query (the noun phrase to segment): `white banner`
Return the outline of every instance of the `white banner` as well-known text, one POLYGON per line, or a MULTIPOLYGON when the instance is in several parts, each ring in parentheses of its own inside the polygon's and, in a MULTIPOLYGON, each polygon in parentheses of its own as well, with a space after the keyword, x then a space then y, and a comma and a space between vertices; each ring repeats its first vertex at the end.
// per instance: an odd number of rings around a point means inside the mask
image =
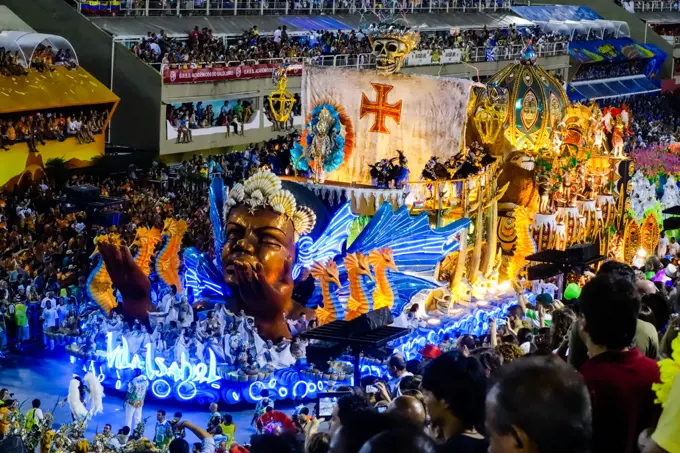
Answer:
POLYGON ((413 51, 407 55, 405 62, 406 66, 420 66, 427 65, 432 63, 432 56, 430 50, 421 50, 417 51, 413 51))
POLYGON ((372 70, 304 66, 302 78, 302 98, 303 112, 306 118, 315 107, 321 104, 331 104, 352 127, 345 126, 345 144, 353 142, 353 151, 340 168, 327 176, 330 181, 370 183, 369 165, 397 156, 396 150, 402 150, 407 158, 412 180, 418 179, 425 165, 433 155, 443 159, 456 154, 460 151, 471 88, 475 83, 466 80, 418 75, 381 75, 372 70))
POLYGON ((444 49, 440 59, 440 63, 460 63, 462 59, 462 53, 461 49, 444 49))

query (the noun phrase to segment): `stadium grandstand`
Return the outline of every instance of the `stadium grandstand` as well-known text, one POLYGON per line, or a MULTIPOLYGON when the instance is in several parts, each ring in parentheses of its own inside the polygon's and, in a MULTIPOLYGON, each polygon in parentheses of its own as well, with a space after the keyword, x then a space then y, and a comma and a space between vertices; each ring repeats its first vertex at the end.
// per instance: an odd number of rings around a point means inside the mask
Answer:
MULTIPOLYGON (((401 2, 359 1, 296 1, 153 0, 91 1, 83 2, 54 2, 56 20, 30 13, 35 25, 76 42, 80 57, 99 79, 122 98, 107 135, 109 146, 125 149, 146 150, 166 155, 241 146, 275 137, 285 129, 302 127, 303 115, 299 101, 287 125, 274 122, 268 97, 273 88, 270 75, 285 62, 290 77, 287 88, 300 100, 300 74, 305 65, 372 68, 376 61, 363 31, 370 15, 400 15, 420 29, 421 41, 405 62, 404 72, 473 79, 481 82, 518 59, 525 44, 531 41, 543 66, 565 84, 572 100, 605 99, 616 95, 647 94, 661 91, 660 74, 670 73, 666 57, 672 51, 668 42, 640 22, 623 20, 631 14, 611 1, 606 5, 533 5, 493 0, 470 0, 401 2), (190 139, 179 132, 184 126, 192 132, 190 139), (601 54, 604 45, 611 51, 601 54)), ((20 17, 27 17, 32 9, 19 0, 7 0, 20 17)), ((47 4, 49 0, 31 0, 37 4, 47 4)))

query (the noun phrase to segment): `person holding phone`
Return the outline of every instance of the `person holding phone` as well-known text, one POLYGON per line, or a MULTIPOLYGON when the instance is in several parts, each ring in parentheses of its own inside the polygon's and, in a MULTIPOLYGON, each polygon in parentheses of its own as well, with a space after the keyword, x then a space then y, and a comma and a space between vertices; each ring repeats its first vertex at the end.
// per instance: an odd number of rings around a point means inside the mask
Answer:
MULTIPOLYGON (((179 421, 174 428, 179 429, 187 429, 197 436, 201 442, 200 453, 215 453, 215 445, 213 437, 208 432, 188 421, 179 421)), ((168 453, 191 453, 190 445, 184 438, 177 438, 171 441, 168 448, 168 453)))

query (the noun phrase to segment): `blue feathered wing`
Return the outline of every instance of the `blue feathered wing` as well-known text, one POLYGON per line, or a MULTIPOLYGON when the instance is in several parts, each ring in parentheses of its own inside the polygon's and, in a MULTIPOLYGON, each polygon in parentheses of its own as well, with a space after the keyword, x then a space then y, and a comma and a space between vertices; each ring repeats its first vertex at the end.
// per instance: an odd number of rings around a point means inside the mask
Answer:
POLYGON ((403 206, 394 211, 390 203, 384 203, 348 249, 348 253, 362 252, 367 254, 372 250, 385 247, 391 248, 393 252, 393 258, 400 272, 408 272, 431 275, 437 264, 445 257, 459 248, 458 236, 470 223, 470 219, 466 218, 460 219, 445 227, 435 230, 430 227, 428 213, 422 213, 418 216, 412 218, 407 207, 403 206))
POLYGON ((222 269, 221 253, 226 241, 223 213, 225 200, 225 188, 223 179, 217 176, 212 178, 209 190, 209 197, 210 215, 214 236, 215 260, 218 268, 222 269))

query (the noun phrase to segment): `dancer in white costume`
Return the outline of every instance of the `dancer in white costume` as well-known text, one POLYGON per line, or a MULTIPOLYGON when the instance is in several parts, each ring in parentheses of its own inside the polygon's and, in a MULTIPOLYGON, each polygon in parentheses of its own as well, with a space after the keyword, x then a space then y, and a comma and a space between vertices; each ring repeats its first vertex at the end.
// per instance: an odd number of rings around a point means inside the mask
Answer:
POLYGON ((69 391, 66 400, 70 407, 73 420, 88 420, 93 416, 103 413, 103 403, 104 391, 103 387, 97 378, 93 373, 89 372, 82 379, 78 375, 74 375, 69 384, 69 391), (86 407, 86 399, 89 394, 91 401, 91 407, 89 412, 86 407))
POLYGON ((136 370, 137 375, 128 385, 128 391, 126 395, 124 404, 125 410, 125 426, 127 426, 133 431, 136 426, 142 421, 142 410, 149 383, 146 377, 140 370, 136 370))

